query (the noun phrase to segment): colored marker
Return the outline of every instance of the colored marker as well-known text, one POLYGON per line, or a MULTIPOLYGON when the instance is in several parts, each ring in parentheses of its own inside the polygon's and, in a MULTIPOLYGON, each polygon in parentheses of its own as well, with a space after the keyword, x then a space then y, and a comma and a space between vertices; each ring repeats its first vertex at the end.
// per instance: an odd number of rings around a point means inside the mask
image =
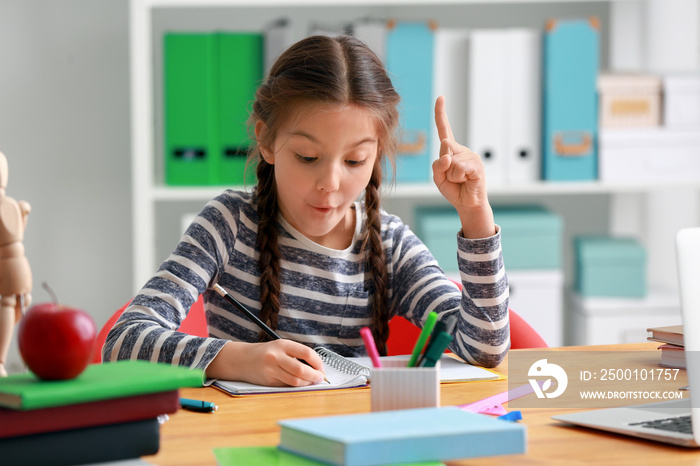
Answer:
POLYGON ((442 330, 435 338, 431 338, 431 342, 422 359, 420 365, 422 367, 434 367, 442 355, 445 350, 451 342, 453 338, 450 334, 442 330))
POLYGON ((374 368, 381 368, 382 366, 376 346, 370 329, 369 327, 363 327, 360 331, 361 336, 363 340, 368 354, 372 361, 374 368))
POLYGON ((217 405, 212 402, 208 402, 204 401, 185 398, 179 398, 180 406, 184 409, 197 412, 213 412, 218 409, 217 405))
POLYGON ((408 363, 408 367, 415 367, 419 357, 437 321, 438 315, 436 312, 433 311, 429 313, 423 328, 415 345, 408 363))

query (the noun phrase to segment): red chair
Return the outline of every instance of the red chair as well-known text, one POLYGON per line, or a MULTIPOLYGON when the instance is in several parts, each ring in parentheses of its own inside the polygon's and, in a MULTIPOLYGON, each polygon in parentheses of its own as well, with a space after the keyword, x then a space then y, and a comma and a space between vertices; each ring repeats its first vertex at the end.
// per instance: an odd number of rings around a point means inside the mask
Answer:
MULTIPOLYGON (((397 316, 391 319, 389 323, 390 335, 387 343, 389 355, 402 355, 411 354, 415 343, 419 336, 421 330, 409 321, 402 317, 397 316)), ((511 349, 540 348, 547 348, 548 345, 535 329, 527 323, 524 319, 511 309, 509 309, 510 325, 511 349)), ((455 281, 455 283, 461 291, 462 284, 455 281)))
MULTIPOLYGON (((183 321, 178 329, 182 332, 197 336, 208 337, 208 332, 202 297, 201 294, 198 299, 192 306, 187 316, 183 321)), ((100 330, 96 338, 93 354, 92 363, 101 363, 101 351, 106 339, 107 335, 115 323, 130 303, 128 302, 114 313, 100 330)))
MULTIPOLYGON (((421 331, 419 328, 403 317, 398 316, 391 319, 389 323, 390 336, 387 343, 389 355, 402 355, 411 354, 414 345, 421 331)), ((547 344, 534 328, 527 323, 521 316, 511 309, 509 310, 511 339, 511 349, 538 348, 548 348, 547 344)))
MULTIPOLYGON (((390 336, 387 343, 389 355, 402 355, 411 354, 414 345, 420 333, 420 329, 404 318, 398 316, 391 319, 389 323, 390 336)), ((511 349, 536 348, 544 348, 549 347, 539 334, 525 320, 512 310, 510 312, 511 349)), ((208 332, 201 294, 197 301, 193 304, 189 313, 180 326, 179 330, 192 335, 207 337, 208 332)), ((108 333, 129 303, 115 312, 105 324, 97 335, 94 349, 92 363, 101 363, 101 350, 108 333)))

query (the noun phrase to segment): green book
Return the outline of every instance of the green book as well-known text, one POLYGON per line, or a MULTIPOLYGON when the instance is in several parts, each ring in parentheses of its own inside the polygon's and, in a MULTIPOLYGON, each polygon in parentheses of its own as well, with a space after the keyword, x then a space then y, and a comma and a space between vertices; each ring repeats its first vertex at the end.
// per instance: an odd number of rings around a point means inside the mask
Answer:
POLYGON ((68 380, 54 381, 41 380, 32 373, 13 374, 5 378, 0 378, 0 406, 23 410, 53 407, 174 390, 184 387, 201 387, 203 382, 203 371, 165 364, 136 360, 127 360, 100 364, 91 364, 76 378, 68 380))
MULTIPOLYGON (((216 458, 218 466, 250 465, 263 466, 323 466, 328 464, 306 458, 287 452, 281 450, 273 446, 261 446, 259 447, 238 447, 220 448, 214 449, 214 454, 216 458)), ((421 463, 407 463, 393 466, 446 466, 441 462, 423 462, 421 463)))

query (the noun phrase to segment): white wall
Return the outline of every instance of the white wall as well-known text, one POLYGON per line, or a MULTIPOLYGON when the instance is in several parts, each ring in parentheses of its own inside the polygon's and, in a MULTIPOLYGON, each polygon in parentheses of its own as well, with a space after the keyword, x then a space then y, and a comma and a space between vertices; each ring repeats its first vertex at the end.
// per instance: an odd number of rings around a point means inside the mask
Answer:
MULTIPOLYGON (((50 299, 40 284, 48 281, 63 303, 89 311, 100 328, 111 313, 131 297, 130 162, 128 43, 128 2, 124 0, 0 0, 0 150, 8 156, 10 168, 8 196, 29 201, 33 208, 24 242, 35 280, 34 293, 35 303, 50 299)), ((541 13, 530 15, 531 9, 514 6, 506 7, 472 6, 463 14, 443 16, 442 24, 449 26, 451 21, 467 25, 507 26, 511 24, 539 24, 541 13)), ((545 4, 540 7, 548 13, 566 16, 569 11, 600 10, 600 4, 592 2, 583 6, 576 4, 545 4)), ((401 8, 403 16, 425 16, 425 8, 401 8)), ((190 22, 190 11, 174 13, 174 23, 190 22)), ((178 236, 162 241, 166 246, 159 257, 170 251, 178 236)), ((235 23, 239 12, 230 12, 219 20, 235 23)), ((16 346, 12 346, 11 360, 18 361, 16 346)), ((607 61, 607 51, 603 50, 603 63, 607 61)), ((440 13, 442 6, 435 6, 435 13, 440 13)), ((395 206, 399 214, 404 206, 395 206)))
MULTIPOLYGON (((128 1, 119 0, 0 0, 0 149, 8 158, 10 174, 7 195, 30 202, 32 208, 24 242, 34 279, 34 303, 51 300, 40 284, 47 281, 64 304, 80 308, 91 314, 99 329, 112 312, 128 300, 131 292, 130 182, 128 64, 128 1)), ((14 342, 10 352, 10 363, 18 361, 17 348, 14 342)))

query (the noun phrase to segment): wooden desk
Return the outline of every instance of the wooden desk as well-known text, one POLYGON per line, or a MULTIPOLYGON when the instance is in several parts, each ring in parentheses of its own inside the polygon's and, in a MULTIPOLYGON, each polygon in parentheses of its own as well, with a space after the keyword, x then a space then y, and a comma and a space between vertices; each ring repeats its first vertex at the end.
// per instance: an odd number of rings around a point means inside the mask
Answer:
MULTIPOLYGON (((275 445, 279 442, 278 420, 299 417, 370 412, 370 390, 366 389, 241 397, 231 397, 213 388, 183 389, 181 396, 215 402, 220 408, 213 414, 195 413, 181 410, 174 414, 162 427, 160 452, 154 456, 144 457, 145 461, 159 465, 216 465, 212 450, 217 447, 275 445)), ((552 415, 576 410, 522 408, 523 422, 527 427, 528 449, 526 454, 447 462, 449 465, 574 464, 636 465, 641 464, 700 464, 700 450, 687 449, 579 428, 567 427, 551 419, 552 415)), ((507 381, 490 381, 441 385, 441 405, 455 405, 476 401, 509 389, 507 381)), ((556 348, 547 351, 616 350, 647 352, 649 368, 657 368, 660 354, 654 350, 659 345, 651 342, 629 345, 616 345, 556 348)), ((508 359, 496 370, 507 375, 508 359)), ((679 386, 686 385, 685 371, 680 371, 679 386)))

